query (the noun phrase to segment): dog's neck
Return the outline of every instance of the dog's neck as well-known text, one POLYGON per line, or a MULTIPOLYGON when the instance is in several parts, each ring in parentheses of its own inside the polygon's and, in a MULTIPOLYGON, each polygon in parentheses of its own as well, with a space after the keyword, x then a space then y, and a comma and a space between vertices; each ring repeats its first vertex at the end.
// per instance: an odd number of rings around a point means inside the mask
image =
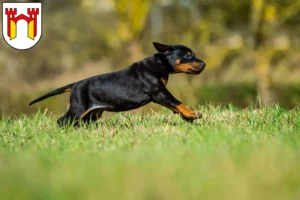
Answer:
POLYGON ((157 54, 154 55, 150 57, 148 57, 140 61, 135 63, 137 65, 153 72, 159 74, 166 75, 170 74, 171 70, 172 70, 172 66, 163 58, 163 55, 157 53, 157 54))

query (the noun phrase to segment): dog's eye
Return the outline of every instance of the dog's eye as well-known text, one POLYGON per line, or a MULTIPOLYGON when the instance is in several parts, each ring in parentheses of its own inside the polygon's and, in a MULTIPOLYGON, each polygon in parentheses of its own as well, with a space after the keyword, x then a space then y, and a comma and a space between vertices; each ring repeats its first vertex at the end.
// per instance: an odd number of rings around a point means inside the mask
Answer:
POLYGON ((193 58, 194 57, 190 54, 186 54, 185 56, 184 54, 184 59, 189 60, 193 58))

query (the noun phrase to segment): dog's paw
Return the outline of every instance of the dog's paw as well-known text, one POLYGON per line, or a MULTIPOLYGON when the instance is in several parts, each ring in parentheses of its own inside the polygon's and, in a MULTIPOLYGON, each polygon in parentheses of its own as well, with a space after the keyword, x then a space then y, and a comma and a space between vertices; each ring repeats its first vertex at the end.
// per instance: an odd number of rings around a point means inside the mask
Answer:
POLYGON ((189 122, 192 122, 193 120, 202 118, 202 113, 197 111, 196 112, 192 112, 188 114, 190 115, 182 115, 183 119, 189 122))
POLYGON ((197 111, 195 113, 197 117, 196 119, 198 119, 202 118, 203 114, 201 112, 197 111))

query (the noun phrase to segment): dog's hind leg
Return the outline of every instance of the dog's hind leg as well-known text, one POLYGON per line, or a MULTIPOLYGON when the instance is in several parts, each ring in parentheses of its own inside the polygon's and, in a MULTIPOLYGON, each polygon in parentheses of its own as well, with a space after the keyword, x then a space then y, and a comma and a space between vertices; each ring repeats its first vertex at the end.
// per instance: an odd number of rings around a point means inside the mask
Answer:
POLYGON ((101 106, 95 106, 91 108, 82 113, 80 117, 80 120, 84 120, 82 121, 86 122, 90 121, 94 122, 98 120, 102 115, 104 110, 102 109, 105 107, 101 106))
POLYGON ((81 119, 84 123, 89 124, 93 122, 95 122, 99 119, 100 119, 104 111, 104 110, 99 109, 95 109, 91 111, 84 115, 82 115, 81 119))
POLYGON ((76 116, 72 116, 67 113, 66 114, 57 120, 57 123, 59 127, 62 127, 70 125, 78 126, 79 121, 77 120, 79 120, 76 116))
POLYGON ((64 116, 63 116, 57 120, 58 125, 61 127, 65 126, 70 125, 78 126, 79 124, 80 116, 80 112, 76 111, 71 107, 69 109, 64 116))

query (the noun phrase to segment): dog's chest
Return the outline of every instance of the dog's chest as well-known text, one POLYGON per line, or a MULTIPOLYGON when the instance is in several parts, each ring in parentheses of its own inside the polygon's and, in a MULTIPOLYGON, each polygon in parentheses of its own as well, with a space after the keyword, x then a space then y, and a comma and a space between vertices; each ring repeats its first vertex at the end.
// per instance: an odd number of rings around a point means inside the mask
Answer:
POLYGON ((160 80, 164 85, 165 87, 167 85, 168 81, 168 75, 164 76, 163 75, 160 79, 160 80))
POLYGON ((161 78, 161 80, 165 87, 167 85, 168 81, 168 79, 166 78, 161 78))

